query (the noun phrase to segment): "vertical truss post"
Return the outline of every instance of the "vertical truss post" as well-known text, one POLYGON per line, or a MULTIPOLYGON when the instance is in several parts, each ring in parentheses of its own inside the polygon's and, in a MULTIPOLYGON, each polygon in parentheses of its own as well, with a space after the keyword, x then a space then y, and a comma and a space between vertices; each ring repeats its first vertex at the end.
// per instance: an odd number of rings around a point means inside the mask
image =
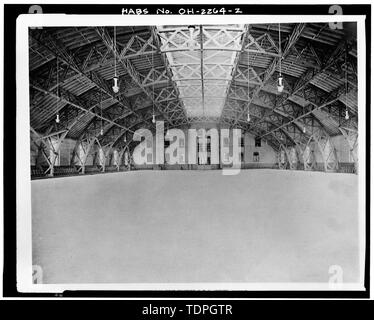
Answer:
POLYGON ((101 172, 105 172, 105 168, 107 156, 107 151, 104 146, 103 147, 97 138, 98 137, 94 137, 93 139, 93 143, 91 147, 92 148, 96 141, 98 148, 95 150, 93 164, 99 167, 99 168, 101 172))
POLYGON ((100 144, 100 161, 101 171, 104 172, 105 172, 106 164, 108 158, 109 160, 108 164, 110 165, 110 155, 112 151, 113 150, 111 145, 109 146, 101 146, 100 144), (102 156, 103 154, 103 158, 102 160, 102 156), (102 151, 102 154, 101 153, 102 151))
POLYGON ((340 127, 339 129, 347 142, 349 146, 350 150, 350 154, 354 162, 355 168, 355 173, 358 174, 358 133, 356 130, 343 128, 340 127))
POLYGON ((292 147, 286 150, 288 158, 289 164, 289 169, 292 170, 296 170, 298 167, 299 161, 296 149, 295 147, 292 147))
POLYGON ((297 152, 295 147, 288 147, 290 148, 285 147, 282 143, 280 143, 280 147, 278 153, 278 165, 280 169, 286 169, 295 170, 298 168, 298 164, 299 162, 297 152))
POLYGON ((123 156, 125 152, 125 150, 128 148, 124 147, 119 153, 117 165, 117 170, 120 171, 120 167, 123 161, 123 156))
POLYGON ((44 173, 51 177, 55 176, 54 175, 54 168, 59 152, 61 144, 68 132, 68 130, 63 130, 59 132, 48 134, 43 136, 38 133, 31 127, 31 138, 33 142, 38 149, 39 155, 41 153, 45 159, 48 165, 47 169, 44 173))
POLYGON ((108 156, 108 165, 111 166, 114 162, 115 159, 114 158, 115 150, 111 149, 111 151, 108 156))
POLYGON ((105 172, 106 158, 106 153, 104 149, 100 146, 96 153, 97 155, 98 153, 98 165, 101 172, 105 172))
POLYGON ((326 135, 324 135, 322 131, 316 131, 318 132, 314 133, 312 137, 317 144, 322 156, 324 165, 324 170, 327 172, 333 171, 334 172, 338 170, 338 162, 337 157, 336 150, 334 146, 331 141, 330 137, 326 135))
POLYGON ((123 161, 123 157, 126 151, 129 151, 129 145, 131 141, 131 139, 121 150, 118 155, 118 158, 116 166, 117 166, 117 171, 120 171, 120 167, 123 161))
POLYGON ((79 162, 79 166, 78 170, 81 174, 85 174, 85 167, 88 156, 90 153, 92 147, 96 139, 95 137, 85 137, 79 140, 78 140, 74 149, 72 158, 71 163, 74 164, 74 160, 77 158, 79 162))
POLYGON ((304 170, 307 171, 312 171, 317 169, 317 165, 313 147, 312 146, 313 137, 310 137, 310 138, 306 144, 302 148, 300 145, 300 152, 302 156, 304 166, 304 170))
POLYGON ((117 148, 113 152, 113 163, 117 170, 118 171, 120 171, 120 164, 121 162, 120 153, 117 148))
POLYGON ((288 156, 286 150, 286 149, 283 144, 280 144, 280 146, 278 152, 277 151, 278 165, 279 169, 280 169, 284 170, 288 168, 289 161, 288 156))

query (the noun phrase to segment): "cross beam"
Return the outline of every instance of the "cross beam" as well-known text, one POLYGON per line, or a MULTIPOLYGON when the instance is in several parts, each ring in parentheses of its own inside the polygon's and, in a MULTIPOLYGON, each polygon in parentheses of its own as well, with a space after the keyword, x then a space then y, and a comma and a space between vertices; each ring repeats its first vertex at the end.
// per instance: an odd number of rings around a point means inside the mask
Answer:
MULTIPOLYGON (((96 32, 108 49, 110 49, 118 61, 125 69, 132 79, 154 103, 158 110, 163 116, 165 120, 171 124, 173 124, 173 120, 164 112, 161 105, 155 101, 155 97, 153 92, 147 87, 142 84, 141 78, 134 66, 129 59, 124 58, 120 56, 116 48, 113 47, 113 41, 107 30, 103 27, 96 27, 95 30, 96 32)), ((183 109, 180 110, 183 112, 183 109)))
MULTIPOLYGON (((275 130, 281 128, 287 125, 295 122, 311 114, 315 111, 324 108, 333 103, 339 100, 340 95, 344 92, 345 88, 344 86, 339 87, 329 94, 327 99, 325 99, 325 102, 320 105, 316 106, 315 106, 310 110, 299 116, 280 126, 273 130, 275 130)), ((272 132, 269 132, 265 134, 261 137, 265 136, 272 132)))
POLYGON ((111 89, 104 79, 97 73, 93 71, 87 73, 82 70, 79 63, 70 52, 68 52, 60 42, 54 38, 44 30, 37 37, 32 35, 30 36, 38 43, 45 48, 57 58, 69 66, 73 70, 78 74, 83 77, 108 96, 115 101, 120 105, 127 111, 135 114, 141 117, 136 111, 132 108, 129 100, 122 96, 122 102, 118 97, 114 96, 111 89))
MULTIPOLYGON (((273 74, 279 66, 281 59, 285 59, 288 55, 293 45, 297 42, 305 28, 306 24, 301 23, 296 25, 296 26, 293 30, 283 51, 282 57, 275 57, 269 67, 265 70, 264 77, 262 82, 254 91, 249 102, 249 106, 255 98, 256 99, 260 92, 265 86, 270 79, 271 79, 273 74)), ((240 114, 238 118, 233 125, 235 126, 238 121, 244 114, 246 110, 244 109, 240 114)))
POLYGON ((30 87, 40 92, 51 96, 58 100, 70 105, 80 110, 93 115, 96 117, 108 122, 123 129, 129 129, 119 124, 108 118, 104 117, 99 114, 95 113, 92 109, 86 107, 82 107, 82 106, 72 101, 73 100, 79 100, 79 98, 76 98, 73 94, 69 94, 70 97, 60 97, 53 93, 36 86, 31 84, 30 87))

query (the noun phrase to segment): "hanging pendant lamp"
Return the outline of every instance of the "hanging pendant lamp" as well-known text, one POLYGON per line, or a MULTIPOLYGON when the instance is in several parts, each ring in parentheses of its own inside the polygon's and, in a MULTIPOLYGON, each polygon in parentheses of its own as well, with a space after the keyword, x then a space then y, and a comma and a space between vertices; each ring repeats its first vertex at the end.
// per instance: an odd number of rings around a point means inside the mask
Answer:
POLYGON ((114 26, 114 38, 113 45, 114 61, 114 65, 115 73, 113 79, 113 85, 112 89, 115 94, 119 92, 119 86, 118 82, 119 80, 117 75, 116 60, 116 26, 114 26))
POLYGON ((283 78, 280 72, 277 83, 277 91, 280 93, 282 93, 284 88, 283 79, 283 78))
POLYGON ((277 91, 280 93, 282 93, 284 88, 282 73, 282 55, 281 42, 281 38, 280 23, 279 25, 279 31, 278 29, 279 37, 279 53, 280 57, 279 64, 279 74, 277 82, 277 91))
POLYGON ((248 76, 247 81, 247 102, 248 100, 247 105, 248 103, 247 108, 247 122, 249 123, 251 121, 249 109, 250 105, 249 104, 250 99, 249 94, 249 81, 250 77, 249 74, 249 55, 247 52, 247 78, 248 76))
POLYGON ((249 112, 247 114, 247 122, 250 122, 251 120, 249 112))
POLYGON ((100 133, 101 136, 103 136, 103 126, 102 111, 102 91, 100 94, 100 117, 101 115, 100 120, 101 121, 100 124, 101 128, 100 133))
POLYGON ((59 93, 59 78, 58 61, 58 57, 56 57, 56 75, 57 85, 56 94, 57 92, 56 107, 57 110, 55 122, 58 123, 60 123, 59 111, 58 110, 59 93))
MULTIPOLYGON (((303 127, 302 130, 305 135, 306 132, 306 128, 304 124, 303 123, 303 127)), ((304 105, 302 109, 303 111, 303 115, 305 115, 305 110, 304 105)))
MULTIPOLYGON (((155 113, 154 106, 154 101, 152 98, 152 123, 156 123, 155 113)), ((154 73, 155 73, 153 70, 153 75, 152 88, 153 98, 154 96, 154 87, 155 77, 154 73)), ((151 68, 154 68, 154 57, 152 53, 152 64, 151 68)))
POLYGON ((347 46, 345 49, 345 120, 349 120, 349 116, 347 100, 348 90, 348 82, 347 73, 348 69, 347 62, 347 46))

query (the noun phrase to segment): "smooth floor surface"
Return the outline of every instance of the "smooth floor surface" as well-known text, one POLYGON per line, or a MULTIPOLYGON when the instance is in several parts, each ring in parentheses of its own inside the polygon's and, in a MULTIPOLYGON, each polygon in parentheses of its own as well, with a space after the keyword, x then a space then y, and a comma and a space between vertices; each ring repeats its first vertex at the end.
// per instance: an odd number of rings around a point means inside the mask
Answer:
POLYGON ((330 276, 328 268, 332 265, 340 265, 344 272, 344 282, 355 282, 359 280, 358 245, 358 180, 356 175, 313 172, 270 170, 242 170, 239 175, 224 176, 218 171, 137 171, 51 179, 32 181, 32 211, 33 263, 43 268, 43 283, 84 283, 225 282, 327 282, 330 276))

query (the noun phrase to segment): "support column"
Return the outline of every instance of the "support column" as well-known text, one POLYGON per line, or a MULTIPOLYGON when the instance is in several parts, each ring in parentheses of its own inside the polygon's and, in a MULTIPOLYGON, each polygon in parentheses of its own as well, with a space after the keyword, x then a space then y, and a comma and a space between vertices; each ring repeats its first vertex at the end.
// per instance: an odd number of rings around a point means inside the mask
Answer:
POLYGON ((88 156, 95 141, 95 137, 86 137, 77 141, 73 154, 71 162, 72 165, 75 165, 75 161, 73 161, 77 158, 79 162, 79 167, 78 171, 82 174, 85 174, 85 166, 87 159, 88 156))
POLYGON ((42 154, 46 161, 48 166, 47 170, 43 173, 51 177, 55 176, 54 175, 54 168, 56 161, 59 154, 60 147, 68 132, 68 130, 63 130, 58 132, 52 133, 47 134, 43 136, 38 133, 31 127, 31 137, 32 141, 38 149, 38 152, 42 154))
POLYGON ((297 170, 298 168, 299 161, 296 148, 295 147, 291 147, 289 151, 288 149, 289 153, 288 155, 290 168, 292 170, 297 170))
POLYGON ((278 159, 278 163, 279 169, 283 169, 283 170, 287 169, 288 166, 287 155, 284 149, 284 147, 285 146, 281 145, 279 150, 277 154, 278 159))
POLYGON ((321 132, 316 132, 318 133, 313 134, 313 138, 317 145, 321 153, 323 160, 324 164, 324 168, 326 172, 332 171, 334 172, 338 170, 338 162, 337 157, 336 150, 334 146, 331 142, 331 141, 330 137, 325 135, 321 134, 321 132))
POLYGON ((350 154, 354 162, 355 168, 355 173, 358 174, 358 133, 356 130, 345 128, 339 128, 348 144, 350 149, 350 154))
POLYGON ((314 153, 314 151, 311 146, 310 142, 308 142, 305 147, 302 151, 302 155, 304 166, 304 170, 307 171, 311 171, 316 170, 317 165, 314 153))

